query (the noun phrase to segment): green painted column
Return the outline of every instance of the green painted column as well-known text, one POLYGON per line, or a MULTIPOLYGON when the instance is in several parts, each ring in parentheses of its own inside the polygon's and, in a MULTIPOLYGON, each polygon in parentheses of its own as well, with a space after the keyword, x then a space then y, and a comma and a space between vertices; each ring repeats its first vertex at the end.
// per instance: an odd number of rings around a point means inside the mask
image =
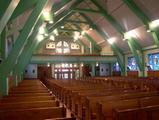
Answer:
POLYGON ((0 37, 0 58, 2 58, 2 60, 5 60, 6 56, 6 29, 4 29, 1 34, 0 37))
POLYGON ((28 63, 30 59, 30 58, 29 56, 33 54, 33 48, 36 47, 39 42, 36 37, 37 37, 39 31, 39 27, 41 26, 44 21, 43 17, 40 17, 40 18, 34 28, 33 32, 29 38, 28 37, 28 42, 26 43, 22 52, 18 59, 18 63, 14 66, 14 72, 15 70, 17 75, 18 74, 24 71, 22 71, 23 66, 26 66, 28 63))
POLYGON ((1 81, 0 88, 0 96, 6 95, 8 91, 6 79, 8 75, 13 68, 20 53, 24 46, 27 41, 28 37, 36 23, 40 16, 42 11, 46 4, 48 0, 40 0, 35 7, 32 12, 23 28, 21 33, 18 37, 15 43, 14 47, 13 47, 11 52, 5 61, 0 64, 0 68, 4 68, 5 69, 0 69, 0 83, 1 81))
MULTIPOLYGON (((21 55, 19 59, 20 62, 17 64, 15 68, 19 67, 17 68, 19 68, 18 71, 19 72, 25 71, 24 70, 25 68, 30 61, 31 58, 33 53, 36 49, 38 49, 44 45, 48 40, 47 38, 46 38, 40 42, 38 41, 36 37, 38 33, 38 27, 37 27, 29 39, 30 42, 27 43, 24 49, 24 50, 21 55), (29 46, 29 50, 28 48, 29 46), (24 61, 26 62, 23 62, 24 61)), ((63 24, 64 19, 62 20, 56 24, 55 22, 55 26, 54 26, 50 29, 52 29, 52 31, 63 24)), ((40 24, 40 21, 39 22, 40 24)))
POLYGON ((15 88, 18 84, 18 76, 14 70, 13 73, 13 84, 15 88))
POLYGON ((92 62, 91 67, 92 68, 91 73, 92 73, 91 76, 94 77, 96 72, 95 69, 96 66, 94 62, 93 64, 92 62))

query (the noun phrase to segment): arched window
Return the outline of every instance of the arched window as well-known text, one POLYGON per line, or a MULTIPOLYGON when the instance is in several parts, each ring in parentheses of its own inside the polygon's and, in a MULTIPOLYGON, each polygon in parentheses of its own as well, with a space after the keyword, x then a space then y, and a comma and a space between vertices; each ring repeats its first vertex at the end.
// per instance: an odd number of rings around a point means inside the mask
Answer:
POLYGON ((56 45, 56 53, 70 53, 70 51, 69 44, 65 41, 59 41, 56 45))

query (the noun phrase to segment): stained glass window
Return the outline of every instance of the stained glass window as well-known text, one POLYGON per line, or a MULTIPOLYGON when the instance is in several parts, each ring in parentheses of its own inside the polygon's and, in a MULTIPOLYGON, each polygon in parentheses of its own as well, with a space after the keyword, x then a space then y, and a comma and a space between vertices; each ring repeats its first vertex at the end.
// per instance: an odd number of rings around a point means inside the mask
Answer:
POLYGON ((70 53, 69 43, 68 45, 68 43, 64 41, 61 41, 57 43, 56 46, 56 53, 70 53))
POLYGON ((134 57, 128 57, 128 61, 127 70, 130 71, 128 70, 133 71, 137 71, 138 65, 137 67, 136 61, 134 57))
POLYGON ((155 53, 153 54, 149 54, 148 57, 148 66, 147 64, 148 70, 159 70, 159 53, 155 53))
POLYGON ((120 71, 120 68, 118 62, 117 62, 113 64, 113 71, 120 71))

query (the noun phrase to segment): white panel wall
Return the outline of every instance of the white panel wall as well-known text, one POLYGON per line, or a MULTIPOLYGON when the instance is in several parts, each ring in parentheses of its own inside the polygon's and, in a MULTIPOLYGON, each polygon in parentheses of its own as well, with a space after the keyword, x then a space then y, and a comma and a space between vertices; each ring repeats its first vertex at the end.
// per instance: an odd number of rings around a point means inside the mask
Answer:
POLYGON ((32 78, 30 79, 35 78, 36 80, 37 76, 37 64, 29 64, 26 68, 24 72, 24 78, 32 78))
POLYGON ((100 67, 100 76, 109 76, 110 75, 110 71, 109 64, 101 64, 99 65, 100 67))

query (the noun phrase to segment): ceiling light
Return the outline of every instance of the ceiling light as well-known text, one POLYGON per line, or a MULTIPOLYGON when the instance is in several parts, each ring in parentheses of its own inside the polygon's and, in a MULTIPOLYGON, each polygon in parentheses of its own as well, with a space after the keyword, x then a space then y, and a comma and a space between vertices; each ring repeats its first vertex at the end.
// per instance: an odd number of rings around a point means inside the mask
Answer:
POLYGON ((57 36, 58 36, 58 30, 56 29, 52 32, 57 36))
POLYGON ((42 13, 46 21, 50 21, 51 19, 51 17, 50 12, 46 11, 42 11, 44 12, 42 13))
POLYGON ((40 35, 37 36, 37 39, 39 42, 43 40, 44 38, 44 36, 40 34, 40 35))
POLYGON ((45 31, 44 27, 40 27, 39 30, 39 34, 44 34, 45 32, 45 31))
POLYGON ((49 24, 53 24, 54 22, 55 21, 51 20, 50 19, 49 24))
POLYGON ((50 37, 50 40, 55 41, 55 38, 52 34, 50 37))
POLYGON ((73 35, 74 39, 74 40, 78 40, 80 36, 80 33, 78 32, 74 32, 74 37, 73 35))
POLYGON ((130 32, 126 32, 124 35, 124 39, 122 40, 125 40, 129 39, 133 37, 136 37, 136 33, 135 35, 134 31, 128 31, 130 32))
POLYGON ((50 67, 50 63, 47 63, 47 67, 50 67))
POLYGON ((47 33, 44 34, 47 38, 48 34, 47 33))
POLYGON ((147 32, 150 33, 152 31, 149 29, 147 29, 147 32))
POLYGON ((107 40, 109 44, 113 44, 115 42, 115 38, 111 38, 107 40))
POLYGON ((94 30, 91 28, 89 28, 89 30, 94 30))
POLYGON ((85 35, 86 31, 82 31, 81 34, 81 35, 85 35))
POLYGON ((153 21, 149 24, 150 26, 150 28, 154 28, 158 26, 159 26, 159 19, 153 21))
POLYGON ((63 27, 65 26, 61 26, 61 29, 65 28, 63 27))

